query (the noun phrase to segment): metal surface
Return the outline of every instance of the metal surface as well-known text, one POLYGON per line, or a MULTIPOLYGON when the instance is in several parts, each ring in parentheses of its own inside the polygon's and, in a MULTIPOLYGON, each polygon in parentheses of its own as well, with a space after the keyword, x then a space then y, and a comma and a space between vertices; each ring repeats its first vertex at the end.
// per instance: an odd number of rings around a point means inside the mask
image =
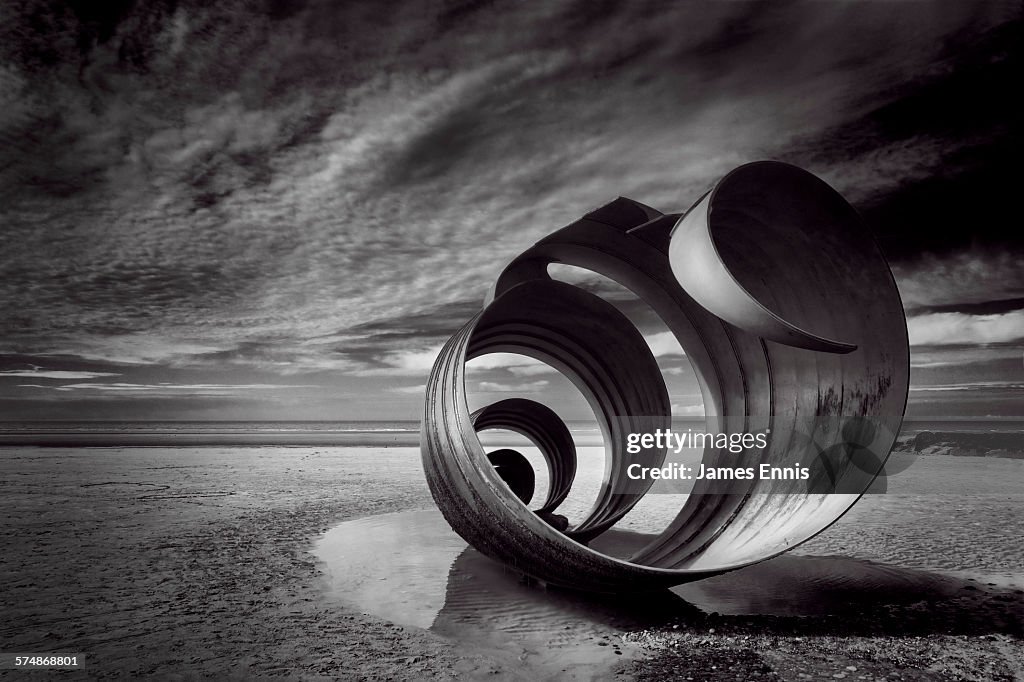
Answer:
POLYGON ((830 187, 806 171, 774 161, 743 165, 726 176, 685 215, 667 215, 622 197, 540 241, 507 265, 488 294, 484 309, 447 342, 428 379, 421 442, 423 463, 434 499, 453 529, 480 551, 542 580, 579 589, 606 591, 653 588, 699 579, 774 556, 814 536, 845 512, 879 473, 898 433, 906 403, 909 363, 905 315, 888 265, 855 211, 830 187), (660 465, 667 452, 648 448, 635 455, 624 452, 625 432, 648 432, 671 426, 671 407, 660 369, 643 337, 616 308, 585 290, 547 276, 551 262, 583 267, 619 282, 649 304, 684 348, 701 385, 708 430, 730 434, 770 429, 766 447, 735 452, 706 447, 701 460, 708 466, 812 464, 815 482, 798 492, 769 480, 734 481, 726 488, 700 480, 664 533, 626 560, 607 556, 586 545, 621 519, 646 493, 653 481, 632 481, 625 475, 628 464, 660 465), (566 427, 550 409, 530 400, 503 401, 469 414, 464 380, 466 361, 493 351, 517 353, 542 360, 565 374, 589 401, 606 442, 605 480, 590 512, 578 525, 560 529, 551 519, 573 482, 576 454, 566 427), (511 490, 487 458, 476 431, 507 427, 536 443, 547 461, 551 486, 541 507, 532 512, 511 490))

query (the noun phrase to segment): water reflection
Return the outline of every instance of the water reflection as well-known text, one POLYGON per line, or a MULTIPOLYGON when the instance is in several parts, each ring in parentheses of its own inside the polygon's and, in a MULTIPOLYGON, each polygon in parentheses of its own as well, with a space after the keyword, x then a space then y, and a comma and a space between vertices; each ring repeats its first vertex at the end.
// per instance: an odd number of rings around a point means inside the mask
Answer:
MULTIPOLYGON (((789 554, 737 571, 653 594, 593 595, 541 586, 470 549, 448 527, 438 511, 430 510, 382 515, 343 523, 323 535, 314 551, 325 565, 327 598, 395 623, 420 627, 463 639, 515 638, 556 645, 680 621, 701 622, 711 613, 719 616, 793 618, 834 625, 845 618, 850 627, 869 626, 864 614, 877 614, 910 604, 923 604, 933 615, 945 610, 955 611, 954 601, 981 586, 971 579, 839 557, 817 557, 789 554)), ((1019 627, 1022 599, 1020 589, 988 594, 996 610, 977 615, 969 624, 958 614, 959 629, 986 629, 1003 617, 1005 627, 1019 627)), ((623 553, 646 542, 651 536, 614 530, 601 539, 602 549, 623 553)))

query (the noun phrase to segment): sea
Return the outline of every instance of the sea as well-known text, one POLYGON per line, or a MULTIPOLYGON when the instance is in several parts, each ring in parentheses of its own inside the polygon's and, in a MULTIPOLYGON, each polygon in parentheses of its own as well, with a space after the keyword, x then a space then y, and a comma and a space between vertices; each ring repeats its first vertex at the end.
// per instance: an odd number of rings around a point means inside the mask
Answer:
MULTIPOLYGON (((420 439, 420 422, 415 420, 381 421, 339 421, 0 421, 0 446, 103 447, 188 446, 316 446, 417 447, 420 439)), ((904 420, 901 437, 914 435, 923 431, 943 433, 963 433, 1024 434, 1024 418, 1020 417, 919 419, 909 418, 904 420)), ((598 446, 602 444, 600 430, 593 421, 569 421, 567 425, 579 446, 598 446)), ((526 444, 515 433, 488 435, 484 440, 485 445, 507 445, 526 444)), ((676 428, 700 426, 702 419, 673 420, 676 428)))

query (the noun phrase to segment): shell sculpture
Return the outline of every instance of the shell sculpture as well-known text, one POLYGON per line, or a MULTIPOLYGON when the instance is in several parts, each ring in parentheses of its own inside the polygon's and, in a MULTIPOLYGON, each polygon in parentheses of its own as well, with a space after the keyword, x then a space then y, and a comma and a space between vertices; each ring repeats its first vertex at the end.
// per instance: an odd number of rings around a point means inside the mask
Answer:
POLYGON ((479 312, 451 337, 438 356, 427 383, 421 437, 422 460, 432 495, 451 528, 480 552, 545 583, 599 593, 657 589, 715 575, 775 556, 816 535, 844 514, 869 487, 884 486, 884 465, 902 422, 908 390, 909 354, 905 314, 892 274, 874 238, 854 209, 833 189, 809 172, 781 162, 763 161, 736 167, 684 214, 666 214, 621 197, 548 236, 515 258, 499 275, 479 312), (699 380, 709 433, 765 433, 764 447, 705 448, 700 462, 709 467, 808 465, 810 480, 697 481, 668 527, 626 556, 613 556, 590 546, 636 505, 655 481, 628 477, 628 465, 661 466, 668 451, 649 447, 631 455, 626 448, 627 435, 672 428, 672 410, 664 379, 650 347, 629 320, 607 301, 577 286, 550 278, 546 269, 552 262, 584 268, 620 283, 648 304, 680 342, 699 380), (466 361, 495 352, 521 354, 547 363, 571 380, 591 405, 605 442, 605 470, 600 491, 585 519, 571 526, 556 511, 572 487, 578 462, 571 431, 551 408, 529 399, 507 399, 470 413, 464 376, 466 361), (549 493, 531 509, 535 472, 515 449, 486 453, 477 432, 501 428, 527 436, 547 461, 549 493))

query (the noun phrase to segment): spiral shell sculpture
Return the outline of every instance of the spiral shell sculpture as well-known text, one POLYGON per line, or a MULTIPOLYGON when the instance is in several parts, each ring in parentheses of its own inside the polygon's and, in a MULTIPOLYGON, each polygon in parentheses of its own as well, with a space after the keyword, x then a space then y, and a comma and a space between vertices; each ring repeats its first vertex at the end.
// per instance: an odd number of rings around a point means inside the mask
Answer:
POLYGON ((429 488, 446 521, 477 550, 544 582, 578 589, 607 592, 661 588, 714 575, 778 555, 820 532, 846 512, 881 473, 902 421, 908 390, 909 361, 906 319, 887 261, 854 209, 825 182, 792 165, 765 161, 736 167, 684 214, 666 214, 621 197, 543 239, 514 259, 499 275, 480 312, 455 333, 440 352, 427 382, 420 448, 429 488), (660 467, 668 453, 652 447, 630 455, 624 446, 627 434, 671 427, 672 411, 664 378, 642 334, 609 302, 576 286, 550 278, 546 267, 555 262, 588 269, 622 284, 651 306, 678 340, 699 378, 708 429, 726 433, 766 431, 766 448, 704 448, 701 461, 709 467, 812 462, 813 478, 799 489, 770 480, 731 481, 725 488, 699 480, 663 533, 624 559, 605 554, 590 546, 635 506, 654 482, 627 477, 629 464, 660 467), (549 364, 570 379, 590 403, 605 441, 605 470, 600 492, 586 518, 571 527, 555 512, 572 487, 578 461, 572 435, 556 413, 539 402, 519 398, 499 401, 470 414, 464 377, 467 360, 495 352, 523 354, 549 364), (519 432, 535 444, 547 463, 549 482, 547 496, 531 511, 535 472, 515 449, 486 453, 477 432, 497 428, 519 432))

